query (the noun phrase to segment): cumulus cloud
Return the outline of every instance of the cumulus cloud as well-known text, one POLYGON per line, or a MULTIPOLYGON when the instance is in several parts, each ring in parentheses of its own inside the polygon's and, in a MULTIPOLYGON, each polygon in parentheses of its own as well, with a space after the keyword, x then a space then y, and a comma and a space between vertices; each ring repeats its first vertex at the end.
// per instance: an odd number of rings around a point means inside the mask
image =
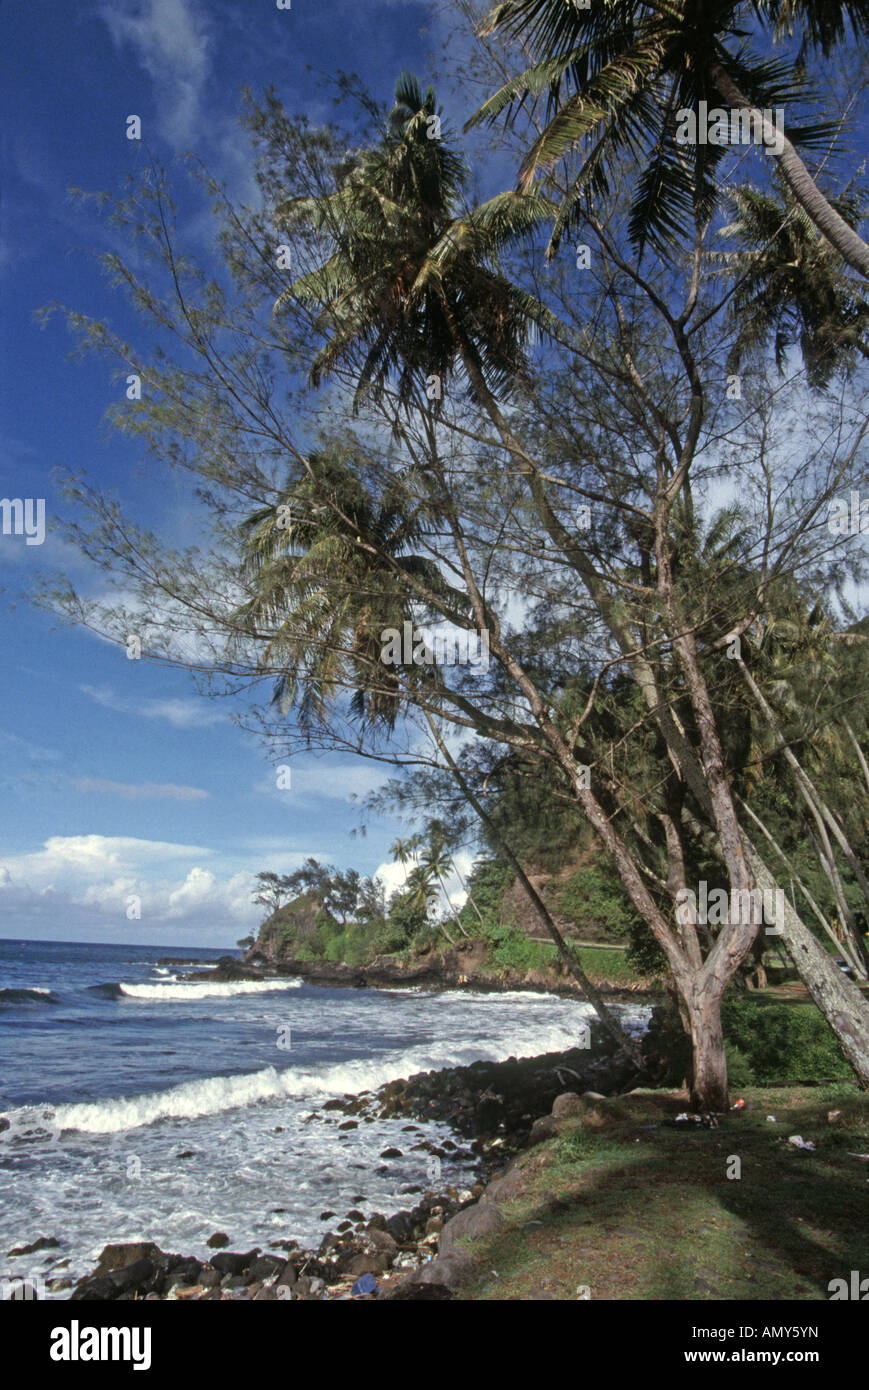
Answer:
POLYGON ((211 41, 203 9, 191 0, 143 0, 121 7, 113 0, 104 0, 98 6, 98 11, 118 49, 131 48, 138 62, 154 83, 160 130, 177 149, 191 142, 201 129, 203 96, 211 68, 211 41))
MULTIPOLYGON (((467 893, 462 884, 462 879, 467 880, 474 862, 473 856, 463 850, 453 855, 453 861, 460 873, 454 871, 443 877, 450 904, 456 910, 461 909, 467 898, 467 893)), ((374 876, 380 878, 385 887, 387 898, 403 887, 410 873, 419 861, 414 856, 407 864, 385 861, 377 869, 374 876)), ((435 904, 436 915, 442 916, 445 909, 443 894, 438 883, 433 881, 439 892, 435 904)))
POLYGON ((234 941, 240 931, 253 929, 263 913, 251 900, 255 870, 217 871, 203 865, 215 852, 203 847, 125 837, 90 835, 50 837, 39 850, 5 857, 0 862, 0 916, 13 930, 46 932, 67 938, 90 939, 106 930, 133 940, 183 939, 211 944, 234 941))

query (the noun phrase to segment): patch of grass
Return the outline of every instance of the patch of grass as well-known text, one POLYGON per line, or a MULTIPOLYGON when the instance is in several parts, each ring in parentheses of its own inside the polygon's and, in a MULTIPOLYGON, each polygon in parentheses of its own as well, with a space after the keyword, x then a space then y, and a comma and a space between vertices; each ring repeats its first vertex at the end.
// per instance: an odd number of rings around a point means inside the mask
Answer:
POLYGON ((644 978, 632 963, 624 951, 589 947, 578 949, 577 954, 584 971, 595 982, 609 982, 615 984, 630 984, 642 982, 644 978))
POLYGON ((579 1127, 559 1137, 556 1143, 555 1156, 562 1164, 573 1165, 591 1160, 611 1159, 618 1157, 624 1158, 629 1152, 628 1144, 613 1139, 609 1134, 579 1127))
POLYGON ((496 1236, 468 1245, 481 1270, 480 1279, 461 1295, 474 1300, 576 1299, 578 1286, 589 1286, 592 1299, 647 1300, 827 1300, 829 1281, 856 1269, 869 1274, 869 1237, 865 1228, 866 1165, 849 1154, 869 1152, 869 1097, 850 1082, 824 1086, 756 1087, 742 1092, 747 1108, 720 1117, 718 1129, 673 1128, 664 1123, 687 1106, 682 1093, 646 1091, 597 1108, 597 1130, 577 1118, 565 1122, 559 1135, 535 1148, 519 1160, 524 1182, 519 1197, 500 1208, 509 1225, 496 1236), (795 1133, 815 1143, 815 1151, 799 1150, 786 1142, 795 1133))

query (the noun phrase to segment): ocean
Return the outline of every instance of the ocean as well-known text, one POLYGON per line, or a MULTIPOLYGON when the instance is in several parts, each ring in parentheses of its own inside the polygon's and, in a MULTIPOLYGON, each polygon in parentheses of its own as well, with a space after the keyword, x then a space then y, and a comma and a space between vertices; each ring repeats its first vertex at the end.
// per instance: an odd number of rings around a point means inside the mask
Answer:
MULTIPOLYGON (((458 1147, 441 1159, 440 1184, 468 1185, 473 1161, 464 1142, 445 1125, 382 1118, 341 1131, 344 1113, 326 1107, 329 1100, 423 1070, 570 1049, 593 1010, 582 1002, 540 994, 322 988, 295 981, 185 983, 179 976, 214 962, 226 949, 5 940, 0 945, 0 1276, 74 1279, 87 1272, 106 1242, 152 1240, 165 1250, 206 1258, 208 1236, 223 1231, 236 1251, 295 1238, 303 1247, 315 1246, 335 1222, 322 1213, 390 1213, 413 1204, 431 1184, 428 1152, 414 1145, 451 1139, 458 1147), (43 1237, 59 1243, 32 1255, 8 1258, 11 1250, 43 1237), (164 956, 182 957, 190 966, 158 966, 164 956), (385 1148, 400 1149, 401 1157, 382 1158, 385 1148)), ((631 1030, 642 1031, 649 1011, 641 1005, 618 1006, 631 1030)))

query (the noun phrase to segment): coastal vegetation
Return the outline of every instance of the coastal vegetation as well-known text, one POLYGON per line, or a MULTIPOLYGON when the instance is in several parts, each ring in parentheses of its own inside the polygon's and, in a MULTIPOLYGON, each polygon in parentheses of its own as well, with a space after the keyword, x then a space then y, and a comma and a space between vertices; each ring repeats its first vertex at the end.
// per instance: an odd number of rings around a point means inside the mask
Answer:
POLYGON ((271 91, 247 102, 257 196, 242 207, 205 175, 218 226, 214 262, 200 268, 177 242, 171 181, 159 168, 108 210, 130 253, 108 252, 105 266, 156 335, 140 347, 76 310, 69 317, 83 344, 141 378, 143 394, 112 411, 113 423, 192 481, 209 540, 179 552, 80 478, 69 479, 70 537, 117 585, 118 601, 88 597, 69 580, 50 585, 43 601, 125 648, 133 633, 144 657, 194 668, 209 694, 231 696, 281 764, 310 749, 369 757, 395 774, 368 809, 399 809, 414 832, 395 856, 412 867, 396 901, 385 903, 377 881, 310 862, 290 887, 261 875, 269 916, 258 941, 298 961, 362 961, 480 942, 492 970, 557 970, 584 992, 612 1036, 631 1048, 596 981, 623 967, 669 991, 676 1025, 669 1033, 696 1110, 729 1111, 728 1058, 747 1076, 767 1068, 762 1042, 810 1033, 809 1015, 731 1008, 737 991, 764 987, 781 951, 836 1042, 816 1040, 814 1067, 844 1068, 869 1087, 866 915, 869 905, 866 625, 852 606, 864 577, 866 283, 869 249, 859 233, 864 203, 842 133, 853 92, 848 35, 867 33, 864 7, 848 4, 661 6, 506 0, 484 21, 465 0, 454 4, 473 51, 441 76, 453 109, 464 89, 480 95, 463 136, 433 88, 401 73, 388 102, 346 79, 336 120, 315 128, 271 91), (750 143, 678 140, 677 111, 711 100, 785 119, 750 143), (459 911, 445 890, 459 843, 484 853, 459 911), (692 910, 710 887, 728 906, 714 918, 692 910), (413 638, 399 661, 394 634, 413 638), (447 661, 448 637, 465 656, 447 661))

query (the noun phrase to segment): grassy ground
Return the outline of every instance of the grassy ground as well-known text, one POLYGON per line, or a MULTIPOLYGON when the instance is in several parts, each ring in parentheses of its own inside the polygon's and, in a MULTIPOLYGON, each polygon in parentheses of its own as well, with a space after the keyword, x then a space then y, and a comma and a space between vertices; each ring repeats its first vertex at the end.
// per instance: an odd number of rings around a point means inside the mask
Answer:
MULTIPOLYGON (((643 976, 628 959, 625 947, 593 944, 584 946, 571 942, 571 947, 589 978, 598 986, 622 986, 658 983, 643 976)), ((506 969, 522 973, 528 970, 551 971, 554 979, 558 978, 558 956, 554 944, 535 938, 522 938, 518 946, 512 941, 500 947, 493 948, 488 962, 480 968, 482 973, 497 976, 506 969)))
POLYGON ((869 1274, 867 1223, 869 1165, 847 1152, 869 1153, 869 1098, 849 1082, 817 1087, 758 1088, 745 1091, 746 1109, 721 1118, 718 1130, 670 1128, 660 1123, 685 1109, 685 1097, 673 1092, 646 1092, 599 1104, 586 1116, 562 1121, 559 1134, 521 1156, 522 1194, 500 1208, 509 1225, 495 1237, 469 1244, 480 1277, 462 1298, 576 1300, 578 1287, 587 1286, 591 1299, 660 1300, 827 1300, 829 1281, 855 1270, 869 1274), (817 1144, 814 1152, 801 1151, 786 1142, 795 1133, 817 1144), (734 1156, 741 1161, 741 1179, 727 1177, 734 1156))

